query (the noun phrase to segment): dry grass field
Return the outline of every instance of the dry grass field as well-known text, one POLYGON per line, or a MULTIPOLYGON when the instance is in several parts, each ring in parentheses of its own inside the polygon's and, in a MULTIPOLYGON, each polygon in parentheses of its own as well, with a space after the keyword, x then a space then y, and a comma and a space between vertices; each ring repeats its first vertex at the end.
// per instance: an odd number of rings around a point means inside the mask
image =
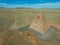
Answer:
POLYGON ((31 24, 32 21, 36 16, 37 15, 41 13, 42 13, 43 16, 44 14, 44 22, 45 20, 44 24, 45 22, 44 27, 45 31, 44 29, 45 32, 46 30, 47 29, 49 25, 53 25, 55 27, 60 30, 60 9, 26 9, 22 8, 24 9, 0 9, 0 45, 60 45, 60 41, 58 41, 54 39, 50 41, 46 41, 42 40, 35 36, 32 32, 28 31, 23 32, 21 33, 17 30, 9 30, 11 26, 16 22, 14 21, 18 21, 16 23, 16 25, 20 28, 27 25, 31 24), (29 38, 28 36, 29 32, 31 36, 29 38), (1 37, 2 37, 2 38, 1 39, 1 37))

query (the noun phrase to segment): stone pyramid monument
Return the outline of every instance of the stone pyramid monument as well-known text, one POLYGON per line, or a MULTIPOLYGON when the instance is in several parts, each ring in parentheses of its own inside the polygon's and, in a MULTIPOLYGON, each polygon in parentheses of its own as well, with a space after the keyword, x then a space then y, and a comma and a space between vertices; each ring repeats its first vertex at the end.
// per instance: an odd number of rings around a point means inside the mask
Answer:
POLYGON ((18 20, 17 22, 16 16, 15 14, 14 19, 15 17, 15 21, 10 28, 11 29, 18 29, 19 27, 17 24, 18 20))
POLYGON ((15 21, 14 24, 9 28, 12 29, 18 29, 18 26, 15 21))
POLYGON ((41 32, 39 33, 44 33, 43 28, 44 22, 43 18, 44 20, 44 15, 40 14, 36 15, 36 16, 34 20, 33 20, 29 28, 34 29, 36 31, 41 32))

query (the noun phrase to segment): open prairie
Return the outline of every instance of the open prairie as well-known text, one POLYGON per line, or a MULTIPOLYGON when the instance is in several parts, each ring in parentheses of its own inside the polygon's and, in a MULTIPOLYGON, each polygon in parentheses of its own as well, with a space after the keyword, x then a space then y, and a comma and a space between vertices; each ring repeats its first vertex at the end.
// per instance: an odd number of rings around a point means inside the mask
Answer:
POLYGON ((0 41, 0 45, 60 45, 60 41, 57 41, 54 39, 50 41, 43 41, 44 40, 38 39, 34 34, 31 35, 31 39, 29 39, 30 41, 28 41, 28 38, 27 38, 28 36, 27 35, 28 34, 28 31, 26 31, 26 32, 22 33, 24 35, 21 37, 20 32, 18 30, 13 30, 13 29, 12 30, 9 30, 15 22, 18 28, 20 28, 25 26, 31 24, 32 20, 35 18, 36 15, 39 15, 41 13, 44 16, 44 22, 45 24, 44 24, 44 28, 46 30, 48 28, 49 25, 55 26, 58 29, 60 30, 60 9, 29 9, 27 8, 27 9, 23 8, 22 9, 14 9, 12 8, 12 9, 0 9, 0 34, 1 36, 0 37, 1 39, 0 39, 1 41, 0 41), (33 44, 31 44, 31 41, 33 44), (2 36, 3 38, 1 38, 2 36), (23 38, 25 38, 23 39, 23 38), (23 43, 25 43, 23 44, 23 43), (46 22, 46 23, 45 22, 46 22), (2 40, 1 39, 2 39, 2 40), (36 44, 35 44, 36 43, 36 44))

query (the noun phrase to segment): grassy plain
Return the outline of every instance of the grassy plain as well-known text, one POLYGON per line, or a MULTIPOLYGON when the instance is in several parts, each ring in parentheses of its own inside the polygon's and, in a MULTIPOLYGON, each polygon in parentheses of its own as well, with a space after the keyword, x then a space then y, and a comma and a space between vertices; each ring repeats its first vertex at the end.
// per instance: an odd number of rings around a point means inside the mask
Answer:
MULTIPOLYGON (((10 27, 12 26, 12 24, 14 24, 15 20, 17 20, 17 25, 21 28, 22 27, 26 25, 31 24, 32 21, 36 15, 40 14, 41 12, 45 16, 45 18, 48 21, 49 24, 51 24, 53 22, 53 24, 55 24, 56 27, 58 28, 59 27, 60 28, 60 9, 24 9, 22 8, 22 9, 0 9, 0 30, 1 30, 0 33, 2 36, 0 36, 1 37, 3 36, 3 38, 2 39, 3 41, 2 41, 3 42, 2 45, 31 45, 31 44, 28 44, 28 42, 25 41, 25 39, 22 39, 22 37, 17 33, 17 31, 15 31, 14 30, 12 31, 12 30, 9 30, 10 27), (3 33, 1 33, 1 31, 3 30, 3 33), (15 17, 15 16, 17 16, 15 17), (12 35, 14 35, 12 36, 12 35), (22 42, 24 42, 22 43, 22 42), (23 44, 23 43, 25 43, 23 44), (51 21, 51 22, 50 21, 51 21), (12 38, 12 39, 11 39, 12 38)), ((60 43, 59 43, 60 41, 59 42, 55 40, 52 40, 53 41, 45 42, 45 41, 40 40, 38 38, 36 38, 34 36, 32 38, 34 38, 37 42, 38 45, 45 45, 46 44, 46 45, 59 45, 60 43), (54 41, 55 41, 55 42, 54 41), (43 44, 44 43, 44 44, 43 44), (56 43, 56 44, 55 44, 56 43)), ((26 37, 28 37, 26 36, 27 33, 26 32, 22 34, 26 37)))

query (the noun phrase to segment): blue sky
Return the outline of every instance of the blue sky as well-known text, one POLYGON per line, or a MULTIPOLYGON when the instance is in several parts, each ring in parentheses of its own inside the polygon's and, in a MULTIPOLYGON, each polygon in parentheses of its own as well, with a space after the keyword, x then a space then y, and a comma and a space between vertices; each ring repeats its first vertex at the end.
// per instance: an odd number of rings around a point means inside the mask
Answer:
POLYGON ((60 8, 60 0, 0 0, 0 7, 11 8, 23 7, 30 8, 60 8))

